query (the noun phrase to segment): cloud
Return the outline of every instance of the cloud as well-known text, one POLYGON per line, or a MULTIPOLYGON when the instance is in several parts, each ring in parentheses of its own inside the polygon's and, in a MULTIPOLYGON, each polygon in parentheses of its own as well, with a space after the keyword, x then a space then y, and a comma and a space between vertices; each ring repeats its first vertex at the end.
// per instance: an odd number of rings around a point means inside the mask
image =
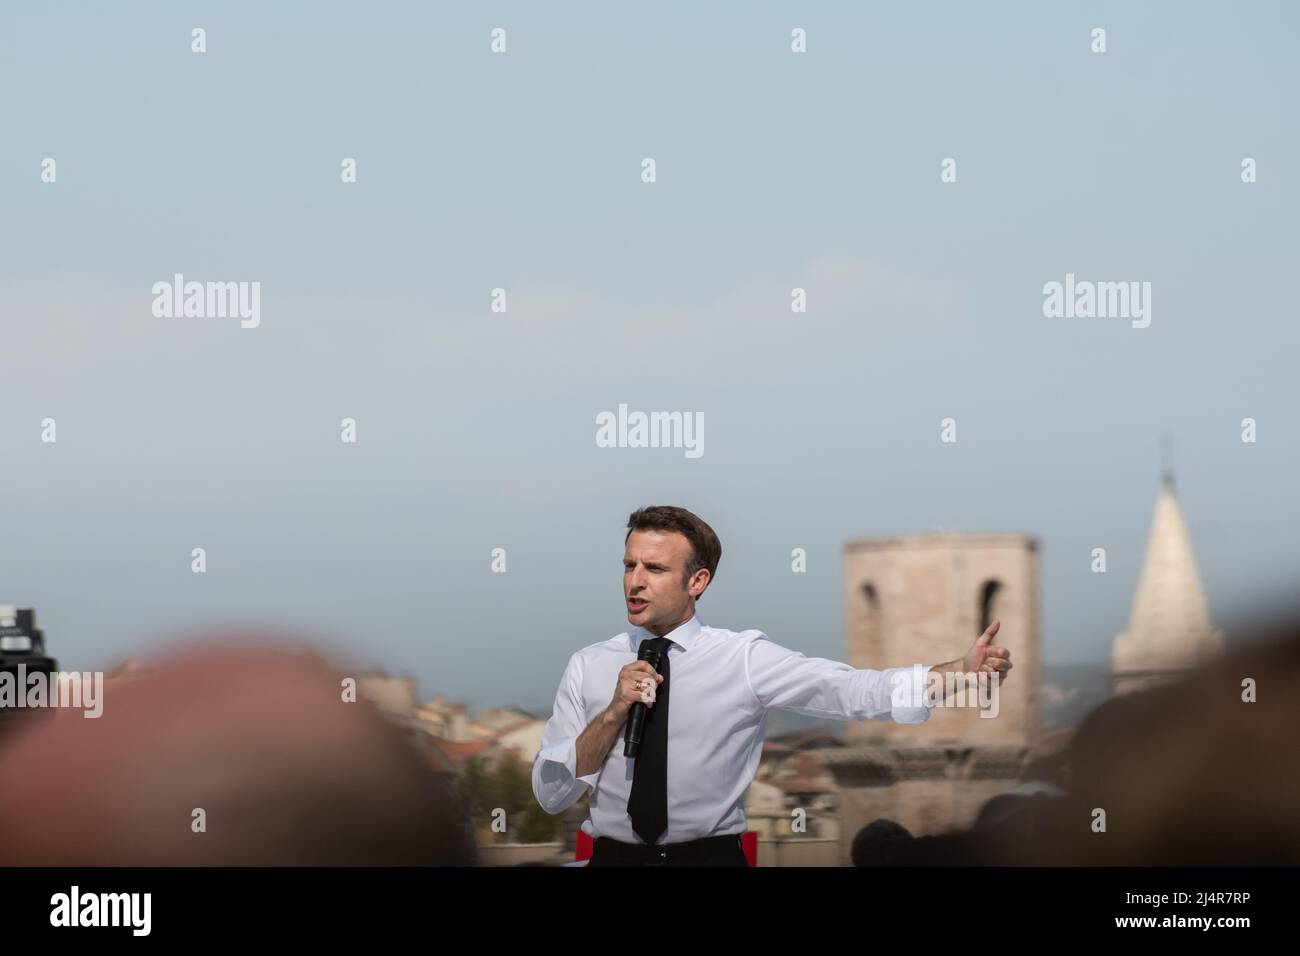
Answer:
POLYGON ((87 275, 51 276, 0 285, 0 300, 14 320, 7 330, 8 345, 20 360, 9 371, 11 385, 75 400, 158 390, 176 402, 192 384, 227 381, 248 390, 269 377, 279 388, 319 396, 372 386, 381 392, 396 379, 414 386, 423 375, 430 389, 481 388, 487 375, 496 392, 526 391, 528 386, 559 380, 570 384, 649 379, 660 382, 685 381, 722 370, 729 359, 760 378, 794 360, 874 354, 900 338, 959 326, 965 313, 961 291, 951 284, 878 262, 842 254, 813 259, 788 278, 755 277, 709 300, 691 303, 633 301, 598 294, 570 282, 526 277, 507 285, 508 312, 493 314, 483 289, 484 309, 471 313, 439 309, 435 302, 371 294, 317 299, 277 288, 273 276, 207 276, 186 271, 186 279, 262 281, 262 327, 242 330, 236 319, 154 318, 150 285, 167 273, 130 285, 87 275), (808 313, 790 312, 791 288, 807 289, 808 313))

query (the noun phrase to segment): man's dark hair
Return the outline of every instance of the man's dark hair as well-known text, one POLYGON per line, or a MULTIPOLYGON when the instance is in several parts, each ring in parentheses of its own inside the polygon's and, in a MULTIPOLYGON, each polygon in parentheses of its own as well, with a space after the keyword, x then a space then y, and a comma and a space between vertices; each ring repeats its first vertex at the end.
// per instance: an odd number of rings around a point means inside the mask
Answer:
MULTIPOLYGON (((676 506, 651 506, 636 510, 630 515, 625 545, 633 530, 648 531, 675 532, 685 535, 692 548, 692 557, 687 566, 684 577, 686 583, 701 568, 708 569, 710 584, 715 576, 722 550, 719 538, 709 525, 690 511, 676 506)), ((696 600, 702 599, 703 592, 696 600)))

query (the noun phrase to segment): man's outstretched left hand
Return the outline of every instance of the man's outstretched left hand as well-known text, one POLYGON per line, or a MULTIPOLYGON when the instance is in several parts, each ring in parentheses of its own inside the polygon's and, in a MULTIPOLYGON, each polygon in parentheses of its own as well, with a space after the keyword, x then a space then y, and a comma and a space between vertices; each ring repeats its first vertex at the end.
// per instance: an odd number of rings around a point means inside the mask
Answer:
POLYGON ((989 679, 1004 680, 1012 667, 1009 648, 992 643, 1000 627, 1000 620, 994 620, 977 640, 963 660, 962 671, 969 673, 986 673, 992 675, 989 679))

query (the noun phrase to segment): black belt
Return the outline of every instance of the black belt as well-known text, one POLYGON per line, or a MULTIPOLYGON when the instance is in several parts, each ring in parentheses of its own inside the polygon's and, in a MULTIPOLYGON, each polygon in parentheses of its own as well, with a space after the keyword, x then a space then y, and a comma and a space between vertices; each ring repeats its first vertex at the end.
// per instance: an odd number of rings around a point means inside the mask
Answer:
POLYGON ((713 856, 730 848, 741 858, 745 858, 739 833, 707 837, 678 843, 651 845, 626 843, 602 836, 593 840, 593 860, 598 853, 601 864, 622 865, 666 865, 691 862, 713 856))

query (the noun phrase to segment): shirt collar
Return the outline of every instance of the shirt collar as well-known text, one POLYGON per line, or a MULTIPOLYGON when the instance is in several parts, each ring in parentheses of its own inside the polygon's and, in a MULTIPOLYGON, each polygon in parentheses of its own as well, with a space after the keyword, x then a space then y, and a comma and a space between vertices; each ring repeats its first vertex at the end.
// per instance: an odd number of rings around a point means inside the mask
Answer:
MULTIPOLYGON (((703 626, 696 613, 692 618, 664 636, 669 640, 688 651, 700 637, 703 626)), ((640 644, 643 640, 655 638, 657 635, 640 626, 634 626, 628 631, 630 649, 634 652, 638 652, 640 644)))

